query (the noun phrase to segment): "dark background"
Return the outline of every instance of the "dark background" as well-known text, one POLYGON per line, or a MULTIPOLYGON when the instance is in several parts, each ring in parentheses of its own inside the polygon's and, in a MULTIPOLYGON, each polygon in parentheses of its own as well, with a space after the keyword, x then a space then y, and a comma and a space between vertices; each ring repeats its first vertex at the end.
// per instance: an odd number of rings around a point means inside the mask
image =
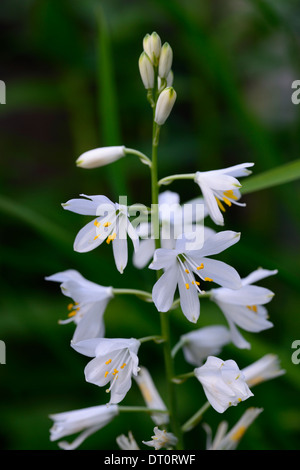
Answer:
MULTIPOLYGON (((153 272, 135 270, 130 261, 122 277, 116 270, 111 251, 104 246, 86 255, 73 252, 72 244, 77 231, 90 219, 61 210, 61 203, 80 194, 104 194, 117 202, 119 195, 127 194, 129 203, 150 204, 149 170, 133 156, 93 171, 78 169, 74 162, 82 152, 98 146, 123 145, 149 153, 151 148, 151 114, 138 71, 138 60, 145 34, 155 31, 172 46, 174 57, 173 69, 178 100, 162 132, 159 153, 159 176, 214 169, 249 161, 255 163, 255 174, 298 159, 300 146, 299 107, 291 102, 292 82, 300 78, 299 45, 300 18, 297 0, 203 0, 173 1, 119 0, 104 1, 86 0, 2 0, 0 8, 1 79, 6 83, 6 104, 0 107, 0 150, 1 280, 0 337, 6 344, 6 364, 0 366, 0 449, 57 449, 57 444, 49 442, 50 414, 105 403, 108 398, 104 391, 84 381, 83 370, 87 360, 69 347, 74 325, 58 326, 58 320, 66 317, 67 299, 62 296, 58 285, 45 282, 45 276, 70 268, 77 269, 87 278, 104 285, 152 289, 153 272)), ((239 449, 299 449, 299 412, 300 366, 292 363, 292 342, 300 337, 299 316, 299 183, 294 182, 244 195, 247 208, 232 207, 225 215, 225 228, 242 232, 241 241, 221 256, 245 276, 258 267, 280 270, 278 275, 261 283, 277 293, 268 308, 274 328, 258 334, 243 334, 252 344, 251 350, 238 350, 229 344, 220 357, 235 359, 243 368, 268 352, 278 354, 286 375, 256 387, 252 399, 220 416, 210 409, 204 416, 214 432, 223 418, 233 425, 249 405, 263 407, 264 411, 242 439, 239 449)), ((109 304, 105 315, 107 336, 140 337, 159 333, 159 318, 153 307, 131 297, 119 297, 109 304)), ((147 416, 125 414, 82 444, 83 449, 116 449, 115 436, 131 430, 139 443, 153 435, 153 424, 147 416)), ((180 418, 184 423, 205 401, 202 387, 192 379, 178 387, 180 418)), ((163 360, 160 347, 147 342, 141 349, 140 362, 149 368, 161 393, 165 399, 163 360)), ((205 302, 196 328, 225 321, 221 313, 211 302, 205 302)), ((178 309, 171 318, 172 343, 192 327, 178 309)), ((169 189, 180 192, 182 203, 199 194, 196 185, 186 182, 175 182, 169 189)), ((186 448, 205 448, 205 432, 200 425, 186 436, 186 448)), ((135 383, 122 404, 144 405, 135 383)), ((188 372, 190 368, 178 353, 176 373, 188 372)))

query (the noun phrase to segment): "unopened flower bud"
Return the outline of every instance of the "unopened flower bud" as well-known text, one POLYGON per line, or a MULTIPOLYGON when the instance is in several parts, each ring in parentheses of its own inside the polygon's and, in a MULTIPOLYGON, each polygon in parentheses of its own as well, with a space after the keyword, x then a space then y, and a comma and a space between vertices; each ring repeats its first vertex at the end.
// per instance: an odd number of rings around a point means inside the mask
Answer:
POLYGON ((168 87, 163 90, 159 96, 156 107, 155 116, 155 122, 160 126, 164 124, 170 113, 172 109, 176 99, 177 95, 173 87, 168 87))
POLYGON ((167 78, 172 66, 173 57, 173 53, 172 49, 168 43, 164 43, 164 44, 161 49, 161 53, 159 59, 158 74, 160 78, 167 78))
POLYGON ((150 35, 148 34, 144 37, 143 42, 143 46, 144 50, 149 57, 153 64, 154 65, 158 65, 161 49, 161 40, 159 36, 156 32, 154 32, 150 35))
POLYGON ((147 90, 152 89, 153 89, 154 85, 154 71, 152 63, 149 57, 146 52, 144 52, 140 55, 139 62, 139 67, 140 73, 144 86, 147 90))
POLYGON ((103 147, 90 150, 82 154, 76 161, 76 165, 82 168, 90 169, 103 166, 113 162, 125 156, 125 146, 111 146, 109 147, 103 147))

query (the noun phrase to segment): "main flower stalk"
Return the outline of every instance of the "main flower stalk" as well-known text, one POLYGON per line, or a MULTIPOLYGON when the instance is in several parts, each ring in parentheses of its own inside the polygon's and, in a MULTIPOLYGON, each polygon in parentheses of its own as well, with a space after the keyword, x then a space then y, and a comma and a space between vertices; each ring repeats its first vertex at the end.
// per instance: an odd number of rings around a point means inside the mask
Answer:
MULTIPOLYGON (((170 329, 168 312, 160 313, 161 335, 163 339, 163 346, 165 369, 167 381, 167 387, 168 403, 170 418, 170 422, 173 432, 178 439, 177 446, 176 444, 177 449, 183 449, 181 428, 178 421, 177 406, 176 396, 174 383, 172 381, 174 374, 173 362, 170 338, 170 329)), ((157 250, 161 246, 160 239, 159 221, 158 200, 159 191, 157 163, 158 157, 158 149, 160 128, 153 119, 152 152, 151 178, 152 198, 152 229, 155 240, 155 246, 157 250)), ((157 280, 162 274, 162 270, 157 270, 157 280)), ((153 118, 155 113, 155 107, 154 111, 153 118)))

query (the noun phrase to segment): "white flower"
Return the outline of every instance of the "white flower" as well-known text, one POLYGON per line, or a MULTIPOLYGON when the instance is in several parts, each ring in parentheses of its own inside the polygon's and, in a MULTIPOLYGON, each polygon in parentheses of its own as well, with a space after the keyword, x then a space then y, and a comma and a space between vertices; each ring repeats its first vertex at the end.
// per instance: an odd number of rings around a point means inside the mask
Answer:
POLYGON ((106 391, 107 393, 111 392, 109 404, 116 404, 123 400, 131 386, 132 380, 132 375, 136 376, 139 370, 137 353, 140 345, 139 341, 133 338, 129 339, 119 339, 98 338, 94 339, 88 339, 72 345, 75 350, 80 353, 90 357, 94 357, 85 368, 85 375, 86 381, 102 387, 110 383, 109 387, 106 391))
POLYGON ((254 395, 250 390, 243 374, 238 367, 235 361, 231 360, 224 361, 219 358, 210 355, 203 366, 199 367, 194 370, 195 375, 202 385, 206 396, 211 405, 217 412, 222 413, 230 406, 234 406, 252 396, 254 395))
POLYGON ((263 382, 280 376, 285 374, 285 370, 281 369, 279 361, 278 356, 274 354, 267 354, 252 364, 243 369, 242 371, 249 386, 253 387, 253 386, 263 382))
MULTIPOLYGON (((220 422, 214 439, 211 443, 210 435, 207 444, 207 450, 235 450, 240 442, 243 436, 249 427, 253 422, 260 414, 264 410, 261 408, 251 407, 247 409, 239 420, 227 434, 228 424, 226 421, 220 422)), ((205 428, 211 436, 211 430, 206 424, 205 428)))
POLYGON ((140 74, 145 88, 146 90, 153 89, 154 85, 154 78, 155 78, 153 65, 149 57, 146 53, 147 52, 142 52, 142 53, 139 58, 139 62, 138 62, 140 74))
POLYGON ((251 285, 252 283, 277 273, 277 269, 272 271, 259 268, 248 276, 242 280, 242 287, 238 290, 233 291, 226 288, 213 289, 211 292, 211 298, 220 308, 224 314, 228 322, 231 332, 233 343, 240 348, 250 348, 251 346, 243 337, 238 330, 236 325, 245 330, 251 332, 259 332, 273 327, 273 324, 267 319, 268 313, 264 305, 272 300, 274 293, 268 289, 259 286, 251 285))
POLYGON ((116 440, 117 443, 121 450, 140 450, 131 432, 129 432, 128 435, 128 437, 123 434, 117 437, 116 440))
POLYGON ((54 422, 52 427, 50 430, 50 440, 53 441, 60 439, 65 436, 71 435, 76 433, 80 433, 78 437, 71 443, 63 441, 58 443, 59 447, 66 450, 72 450, 77 448, 89 436, 105 426, 119 413, 119 409, 117 405, 108 406, 106 405, 100 405, 87 408, 54 414, 49 416, 54 422))
POLYGON ((114 203, 104 196, 88 196, 81 194, 87 199, 72 199, 61 205, 65 209, 78 214, 96 216, 98 217, 86 225, 78 232, 74 242, 74 250, 81 253, 90 251, 102 244, 105 239, 108 244, 112 241, 113 252, 116 265, 119 272, 123 273, 128 260, 127 234, 131 239, 136 250, 138 246, 138 235, 129 220, 128 215, 128 209, 125 205, 114 203))
POLYGON ((171 447, 176 446, 178 440, 174 434, 172 433, 166 432, 166 430, 161 430, 156 426, 154 430, 155 435, 153 436, 151 441, 142 441, 145 445, 150 446, 155 448, 155 450, 158 450, 164 447, 168 448, 171 447))
MULTIPOLYGON (((159 410, 166 411, 167 409, 157 389, 147 368, 141 366, 139 372, 135 379, 146 403, 148 408, 159 410)), ((155 424, 159 425, 169 423, 169 417, 167 413, 161 413, 153 413, 151 416, 155 424)))
POLYGON ((240 199, 240 195, 239 188, 242 186, 236 178, 249 175, 252 172, 245 168, 255 165, 252 163, 245 163, 222 169, 196 173, 194 179, 199 186, 201 190, 209 211, 211 217, 214 222, 219 225, 224 225, 224 219, 222 214, 225 210, 224 203, 229 206, 236 204, 242 206, 246 205, 244 204, 236 202, 240 199))
MULTIPOLYGON (((204 239, 216 232, 209 228, 204 226, 204 219, 207 213, 203 198, 196 198, 181 205, 179 194, 171 191, 165 191, 159 194, 159 212, 160 228, 161 248, 175 248, 176 243, 176 239, 180 237, 184 232, 196 233, 199 238, 204 239)), ((138 247, 133 256, 133 265, 139 269, 144 268, 150 261, 153 257, 155 250, 155 240, 152 236, 150 223, 145 222, 138 225, 137 232, 141 239, 138 247)))
POLYGON ((184 357, 187 362, 195 366, 200 366, 207 357, 211 355, 218 355, 222 348, 231 341, 231 337, 230 333, 226 327, 222 325, 215 325, 201 328, 190 332, 181 336, 180 343, 182 344, 184 357))
POLYGON ((159 59, 158 74, 160 78, 165 78, 166 80, 171 70, 173 58, 173 53, 172 49, 168 43, 166 43, 168 42, 164 43, 161 49, 161 53, 159 59))
POLYGON ((113 296, 113 291, 112 287, 104 287, 86 279, 76 270, 67 270, 44 278, 49 281, 61 282, 60 286, 63 294, 73 299, 74 303, 68 304, 68 319, 59 321, 62 325, 73 321, 76 325, 76 328, 72 340, 75 343, 82 340, 94 337, 100 337, 104 336, 105 328, 103 320, 103 315, 108 302, 113 296))
POLYGON ((176 92, 173 87, 166 87, 160 94, 157 101, 155 112, 155 116, 154 121, 160 126, 162 126, 165 122, 170 114, 176 100, 177 95, 176 92))
POLYGON ((195 274, 203 281, 209 282, 213 281, 220 285, 234 289, 238 289, 241 285, 240 277, 236 270, 227 264, 223 262, 206 257, 208 256, 218 254, 239 240, 241 234, 230 231, 224 231, 213 235, 204 241, 202 248, 189 250, 187 247, 190 245, 194 246, 193 242, 188 241, 184 238, 177 240, 175 249, 159 249, 155 251, 154 259, 148 268, 158 270, 164 269, 164 273, 155 284, 152 291, 152 297, 158 311, 163 312, 169 311, 172 305, 177 285, 179 290, 181 309, 188 320, 195 323, 200 315, 200 309, 199 294, 204 292, 199 288, 200 284, 195 278, 195 274))
POLYGON ((92 149, 83 153, 79 157, 76 161, 76 165, 82 168, 91 169, 103 166, 111 163, 116 161, 125 156, 125 146, 107 146, 109 147, 104 147, 92 149))

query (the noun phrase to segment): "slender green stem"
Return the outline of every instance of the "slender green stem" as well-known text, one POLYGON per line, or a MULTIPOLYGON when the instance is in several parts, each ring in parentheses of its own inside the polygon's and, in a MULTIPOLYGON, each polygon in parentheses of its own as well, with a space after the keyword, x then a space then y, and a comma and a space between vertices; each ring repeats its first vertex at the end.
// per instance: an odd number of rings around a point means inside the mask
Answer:
POLYGON ((153 341, 157 343, 163 342, 164 340, 161 336, 155 335, 150 336, 144 337, 139 339, 140 343, 143 343, 149 341, 153 341))
POLYGON ((146 155, 139 151, 134 149, 126 148, 125 149, 125 154, 129 154, 133 155, 138 156, 141 162, 151 167, 152 164, 151 161, 146 155))
POLYGON ((189 431, 195 427, 201 420, 204 413, 210 406, 210 404, 208 401, 188 420, 182 427, 182 431, 185 432, 189 431))
MULTIPOLYGON (((183 449, 181 428, 178 421, 177 406, 176 402, 175 385, 172 381, 172 377, 174 376, 173 366, 173 362, 171 354, 170 329, 169 326, 169 316, 167 312, 160 313, 161 333, 162 337, 164 340, 163 346, 165 369, 167 381, 167 386, 168 404, 170 416, 170 423, 173 432, 178 439, 177 449, 183 449)), ((158 196, 159 192, 157 172, 157 152, 158 148, 160 127, 155 122, 153 117, 152 159, 151 174, 152 204, 152 235, 155 239, 155 245, 156 249, 160 248, 159 218, 158 205, 158 196)), ((157 270, 157 278, 158 280, 162 274, 162 270, 157 270)))
POLYGON ((135 289, 119 288, 113 288, 113 291, 114 295, 136 295, 136 296, 148 301, 152 301, 152 294, 148 292, 140 290, 135 289))
POLYGON ((158 186, 165 185, 172 183, 172 181, 176 180, 185 179, 193 179, 193 181, 195 177, 195 173, 191 173, 193 174, 181 174, 171 175, 161 179, 161 180, 158 181, 158 186))
POLYGON ((195 377, 195 375, 193 371, 191 372, 179 375, 176 376, 172 378, 172 381, 177 384, 182 383, 189 378, 195 377))
POLYGON ((119 412, 131 412, 144 412, 149 414, 156 413, 162 413, 167 414, 168 412, 168 410, 159 409, 155 409, 139 406, 118 406, 119 412))

